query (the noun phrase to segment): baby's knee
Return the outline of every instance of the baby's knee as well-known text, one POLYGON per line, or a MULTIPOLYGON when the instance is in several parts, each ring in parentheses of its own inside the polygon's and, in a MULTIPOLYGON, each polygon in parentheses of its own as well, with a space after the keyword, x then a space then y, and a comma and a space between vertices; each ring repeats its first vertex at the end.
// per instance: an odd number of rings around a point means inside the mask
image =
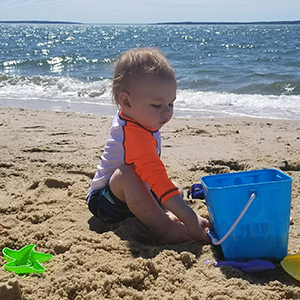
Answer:
POLYGON ((133 165, 129 165, 123 164, 124 165, 120 165, 113 173, 110 179, 110 185, 115 182, 118 184, 123 184, 127 183, 127 184, 131 183, 132 185, 132 181, 136 181, 138 177, 138 176, 135 171, 135 169, 133 165))
POLYGON ((121 165, 114 171, 113 176, 123 177, 126 176, 132 176, 132 175, 137 173, 135 173, 135 169, 133 165, 129 165, 123 164, 121 165))

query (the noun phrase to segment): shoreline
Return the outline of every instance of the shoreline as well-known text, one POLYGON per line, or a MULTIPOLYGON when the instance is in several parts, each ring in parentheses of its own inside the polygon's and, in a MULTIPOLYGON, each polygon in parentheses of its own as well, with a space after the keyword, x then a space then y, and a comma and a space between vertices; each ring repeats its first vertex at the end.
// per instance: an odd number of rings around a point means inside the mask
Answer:
MULTIPOLYGON (((29 244, 35 244, 38 252, 53 254, 53 259, 42 264, 47 270, 41 275, 22 276, 7 272, 3 266, 0 270, 0 300, 20 299, 21 292, 24 299, 32 300, 39 299, 57 300, 82 299, 164 299, 171 298, 175 300, 190 299, 262 299, 300 299, 300 284, 285 272, 277 261, 274 269, 254 274, 246 274, 241 271, 227 267, 217 268, 204 262, 220 260, 218 249, 200 242, 192 242, 176 245, 158 246, 150 232, 135 217, 115 224, 105 224, 92 217, 84 199, 107 139, 112 117, 71 112, 62 112, 0 107, 1 149, 0 174, 0 208, 1 218, 0 235, 0 251, 6 246, 17 250, 29 244)), ((289 239, 289 254, 297 253, 300 247, 300 120, 285 120, 232 117, 228 118, 213 118, 173 119, 162 128, 162 158, 170 178, 179 182, 184 188, 185 199, 200 216, 209 217, 204 200, 186 199, 186 192, 191 185, 200 181, 201 176, 266 168, 278 168, 293 178, 291 217, 289 239)), ((4 256, 0 256, 0 266, 5 264, 4 256)))
MULTIPOLYGON (((102 116, 109 117, 113 117, 118 110, 118 109, 114 104, 108 105, 88 105, 85 103, 70 103, 62 101, 56 101, 54 106, 54 103, 45 101, 42 107, 37 107, 36 103, 37 104, 41 104, 39 100, 27 102, 14 100, 14 105, 7 105, 5 101, 3 105, 0 101, 0 109, 19 109, 24 110, 43 111, 67 113, 73 113, 83 115, 91 115, 100 117, 102 116)), ((248 119, 269 120, 296 121, 300 121, 300 119, 290 118, 271 117, 246 115, 242 115, 238 114, 234 115, 227 112, 214 112, 214 115, 209 111, 204 110, 196 112, 188 109, 180 110, 174 109, 173 119, 209 119, 213 118, 228 119, 248 119)))

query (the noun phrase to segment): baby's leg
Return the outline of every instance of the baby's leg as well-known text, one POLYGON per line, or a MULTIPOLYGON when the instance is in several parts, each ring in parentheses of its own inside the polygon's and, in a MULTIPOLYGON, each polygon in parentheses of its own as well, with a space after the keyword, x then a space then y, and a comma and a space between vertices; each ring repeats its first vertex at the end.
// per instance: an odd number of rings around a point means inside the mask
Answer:
POLYGON ((110 189, 116 197, 125 202, 134 215, 144 224, 154 232, 158 243, 162 244, 171 243, 178 243, 190 240, 189 238, 184 224, 172 221, 157 203, 146 185, 136 173, 133 166, 123 165, 115 171, 110 180, 110 189))

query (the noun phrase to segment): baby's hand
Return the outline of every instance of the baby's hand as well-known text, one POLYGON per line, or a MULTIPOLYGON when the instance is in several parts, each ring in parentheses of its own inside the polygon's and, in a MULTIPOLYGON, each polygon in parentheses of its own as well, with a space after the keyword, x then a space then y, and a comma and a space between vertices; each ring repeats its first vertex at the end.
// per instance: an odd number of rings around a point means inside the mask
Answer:
POLYGON ((195 213, 193 209, 189 206, 187 204, 180 195, 175 195, 168 199, 164 204, 165 207, 178 217, 179 220, 186 226, 187 234, 190 239, 197 241, 201 240, 210 241, 205 230, 207 228, 213 228, 210 222, 204 218, 201 217, 195 213))
POLYGON ((194 218, 189 222, 185 224, 187 228, 188 235, 192 240, 199 241, 199 240, 208 241, 210 240, 205 230, 207 228, 212 228, 212 226, 210 222, 206 219, 196 214, 195 214, 194 218))

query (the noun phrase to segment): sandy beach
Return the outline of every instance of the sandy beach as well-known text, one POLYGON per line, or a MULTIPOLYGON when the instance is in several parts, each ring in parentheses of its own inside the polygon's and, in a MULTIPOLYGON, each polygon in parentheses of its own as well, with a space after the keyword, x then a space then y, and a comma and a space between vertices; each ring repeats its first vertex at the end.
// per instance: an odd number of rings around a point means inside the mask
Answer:
MULTIPOLYGON (((300 282, 288 275, 277 262, 274 269, 253 274, 246 274, 239 270, 228 267, 217 268, 212 264, 206 264, 207 260, 216 261, 219 257, 218 250, 210 244, 192 242, 176 245, 158 246, 150 232, 135 217, 115 224, 105 224, 94 218, 88 209, 84 199, 107 139, 111 121, 110 117, 62 112, 39 111, 10 108, 0 108, 1 151, 0 172, 0 251, 5 247, 18 249, 30 244, 36 244, 36 251, 53 255, 52 259, 42 264, 47 270, 43 274, 17 275, 4 270, 5 258, 0 255, 0 300, 35 300, 146 299, 199 300, 255 299, 259 300, 300 299, 300 282)), ((280 120, 245 118, 208 118, 204 119, 174 119, 162 129, 162 158, 170 177, 182 184, 185 193, 193 183, 199 183, 201 176, 213 174, 269 168, 278 168, 293 178, 291 219, 290 223, 289 254, 300 252, 300 120, 280 120)), ((209 217, 204 200, 185 199, 202 216, 209 217)))

